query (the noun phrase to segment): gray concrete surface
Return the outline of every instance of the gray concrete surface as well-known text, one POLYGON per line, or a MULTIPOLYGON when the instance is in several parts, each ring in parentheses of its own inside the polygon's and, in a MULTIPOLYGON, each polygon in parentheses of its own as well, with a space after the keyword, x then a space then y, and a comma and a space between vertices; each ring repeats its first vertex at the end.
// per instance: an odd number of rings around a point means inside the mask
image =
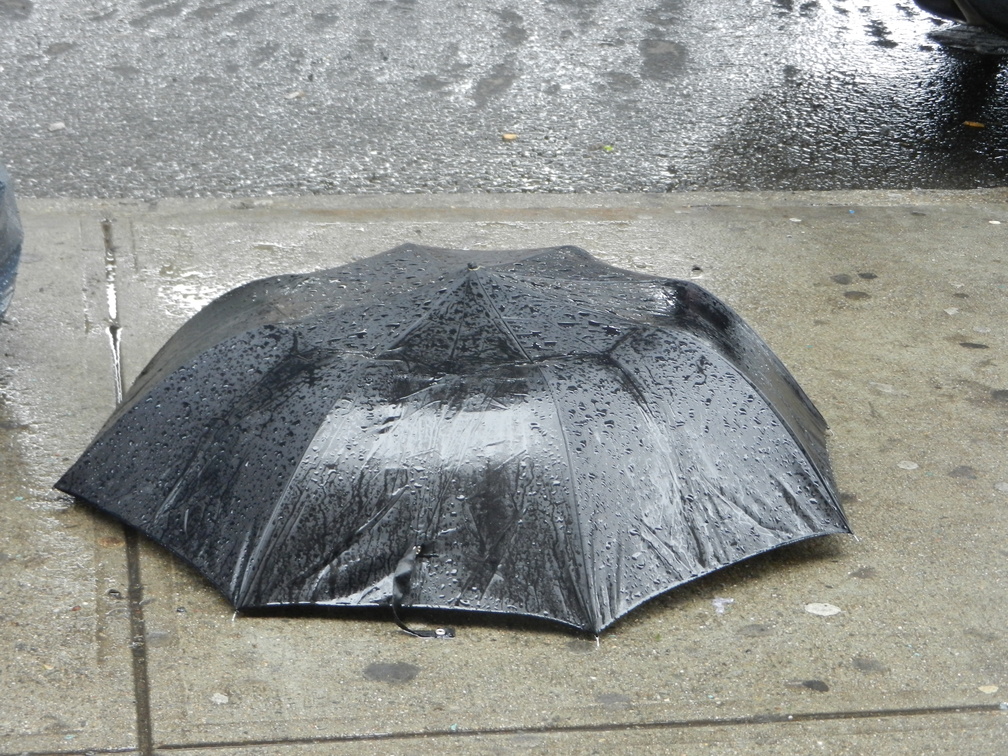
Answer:
POLYGON ((0 753, 280 754, 531 753, 998 753, 1008 738, 1008 468, 1004 452, 1008 426, 1008 190, 970 192, 404 197, 122 202, 23 200, 26 241, 16 297, 0 330, 0 649, 0 753), (459 618, 453 642, 422 641, 401 634, 386 616, 238 616, 200 577, 157 547, 50 488, 113 409, 119 379, 127 385, 165 339, 207 300, 252 277, 331 266, 411 240, 449 247, 495 248, 577 244, 615 265, 697 280, 736 307, 782 357, 831 423, 835 472, 857 537, 825 538, 753 559, 654 600, 594 641, 565 630, 516 620, 459 618), (842 612, 825 618, 805 611, 810 602, 833 603, 842 612), (734 599, 722 615, 714 598, 734 599))
POLYGON ((8 164, 24 196, 104 197, 245 196, 304 194, 498 191, 517 192, 923 188, 965 189, 1008 184, 1008 68, 1002 59, 948 51, 926 36, 939 25, 908 0, 551 0, 539 3, 424 0, 0 0, 0 161, 8 164))

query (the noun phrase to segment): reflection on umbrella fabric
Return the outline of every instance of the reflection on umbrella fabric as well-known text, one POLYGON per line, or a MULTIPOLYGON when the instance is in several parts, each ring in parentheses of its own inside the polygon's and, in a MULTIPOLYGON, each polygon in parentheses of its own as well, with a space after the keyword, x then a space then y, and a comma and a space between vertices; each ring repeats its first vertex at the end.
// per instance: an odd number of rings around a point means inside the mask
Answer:
POLYGON ((577 247, 501 252, 454 251, 408 245, 332 270, 258 280, 222 296, 186 323, 150 362, 98 436, 56 486, 124 520, 195 566, 239 609, 284 605, 387 605, 392 601, 397 565, 413 549, 401 606, 509 613, 547 618, 597 633, 640 603, 691 579, 784 544, 849 530, 831 474, 825 443, 826 423, 776 355, 727 305, 691 282, 648 276, 607 266, 577 247))

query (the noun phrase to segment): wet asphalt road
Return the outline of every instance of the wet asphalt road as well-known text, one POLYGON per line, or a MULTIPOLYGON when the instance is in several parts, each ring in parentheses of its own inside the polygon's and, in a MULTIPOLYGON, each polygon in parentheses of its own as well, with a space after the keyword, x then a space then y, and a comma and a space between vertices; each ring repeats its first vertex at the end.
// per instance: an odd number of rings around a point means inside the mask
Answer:
POLYGON ((473 191, 667 191, 705 189, 975 188, 1008 184, 1008 65, 999 58, 949 52, 925 36, 938 25, 908 0, 554 0, 542 3, 397 0, 320 2, 237 0, 0 0, 0 154, 26 197, 136 197, 473 191))

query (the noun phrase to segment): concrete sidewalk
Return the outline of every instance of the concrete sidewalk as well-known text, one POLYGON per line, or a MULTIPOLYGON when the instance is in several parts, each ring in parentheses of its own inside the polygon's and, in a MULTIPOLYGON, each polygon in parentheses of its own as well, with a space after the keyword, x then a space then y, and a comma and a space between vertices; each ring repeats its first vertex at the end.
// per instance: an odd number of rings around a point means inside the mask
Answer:
POLYGON ((406 197, 137 202, 22 201, 26 241, 15 299, 0 332, 0 597, 0 753, 364 754, 505 753, 1003 753, 1008 737, 1008 310, 1008 190, 964 193, 741 194, 406 197), (505 248, 575 244, 618 266, 697 280, 736 308, 788 365, 831 424, 834 468, 856 536, 821 539, 750 560, 650 602, 594 641, 565 630, 515 620, 460 617, 454 641, 423 641, 403 635, 384 615, 241 617, 200 577, 148 541, 50 488, 113 410, 119 381, 126 386, 176 328, 211 298, 253 277, 339 265, 408 241, 446 247, 505 248), (836 605, 840 613, 821 617, 805 609, 812 601, 836 605))

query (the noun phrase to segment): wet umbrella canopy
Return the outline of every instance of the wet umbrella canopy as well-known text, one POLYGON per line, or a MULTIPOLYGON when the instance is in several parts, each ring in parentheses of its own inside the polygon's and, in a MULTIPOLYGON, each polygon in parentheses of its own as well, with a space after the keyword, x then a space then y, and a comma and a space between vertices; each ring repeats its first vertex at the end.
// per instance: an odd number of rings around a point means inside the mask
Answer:
POLYGON ((830 472, 822 418, 769 347, 728 306, 690 282, 652 277, 612 268, 575 247, 505 252, 460 252, 407 245, 340 268, 255 281, 220 297, 184 325, 152 360, 91 446, 56 485, 127 522, 190 562, 240 609, 293 604, 349 605, 388 604, 397 585, 404 606, 463 609, 544 617, 598 633, 633 607, 677 585, 773 547, 816 536, 849 531, 830 472))

